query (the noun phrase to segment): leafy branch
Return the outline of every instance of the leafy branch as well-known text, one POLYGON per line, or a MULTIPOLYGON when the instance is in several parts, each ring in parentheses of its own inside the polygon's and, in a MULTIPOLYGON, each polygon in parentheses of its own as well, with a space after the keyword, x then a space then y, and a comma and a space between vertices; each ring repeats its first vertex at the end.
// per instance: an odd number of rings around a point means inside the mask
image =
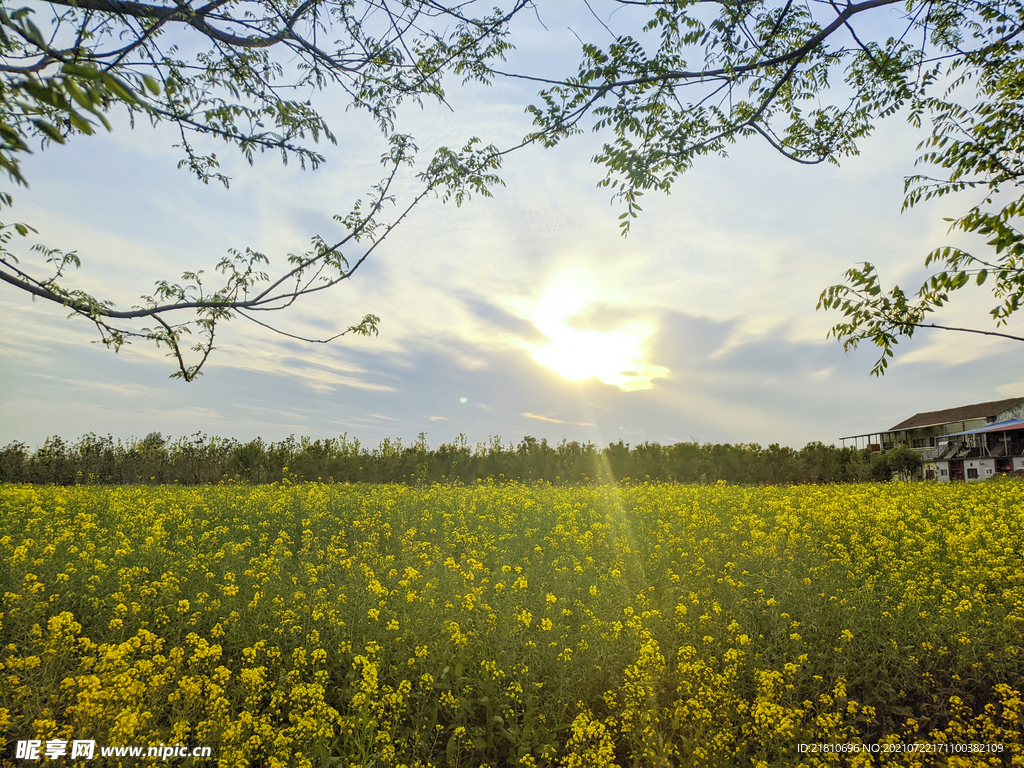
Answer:
POLYGON ((1022 45, 1002 42, 990 48, 984 57, 974 53, 954 60, 948 71, 959 73, 939 97, 925 96, 916 103, 911 118, 918 121, 925 112, 932 116, 932 135, 920 144, 918 163, 933 165, 948 172, 942 179, 916 173, 906 179, 904 210, 934 198, 972 191, 982 192, 983 199, 962 216, 951 221, 950 229, 982 236, 992 255, 982 258, 960 248, 947 246, 935 249, 925 258, 925 266, 939 269, 916 291, 917 301, 910 301, 899 285, 884 293, 871 263, 846 271, 846 283, 829 287, 821 295, 817 308, 842 312, 847 321, 834 325, 830 332, 849 350, 868 339, 883 350, 871 373, 882 375, 900 337, 910 338, 917 328, 948 330, 1024 341, 1021 336, 1009 333, 923 322, 926 315, 948 303, 951 293, 970 285, 982 286, 987 283, 998 304, 990 310, 996 328, 1006 326, 1024 299, 1024 235, 1018 223, 1024 210, 1024 194, 1012 199, 997 209, 990 208, 1005 191, 1020 189, 1024 173, 1024 70, 1021 60, 1022 45), (951 98, 968 85, 973 85, 978 102, 969 107, 951 98))
POLYGON ((480 147, 478 139, 472 139, 460 153, 442 147, 426 170, 417 175, 424 186, 389 220, 380 218, 385 209, 397 203, 392 190, 401 168, 413 166, 416 148, 408 135, 395 134, 390 137, 391 149, 380 160, 389 172, 372 190, 366 201, 359 199, 347 215, 334 217, 348 232, 333 244, 316 235, 308 252, 287 257, 288 267, 273 278, 267 270, 270 260, 262 253, 248 248, 243 252, 233 250, 216 265, 222 284, 213 291, 207 286, 203 272, 185 272, 180 282, 158 281, 153 294, 141 297, 142 303, 130 309, 116 309, 113 304, 81 290, 65 288, 63 281, 70 269, 82 266, 78 253, 34 246, 54 272, 43 280, 20 268, 18 259, 7 247, 15 233, 26 237, 32 230, 24 224, 0 225, 0 280, 41 299, 53 302, 92 322, 100 333, 100 342, 116 351, 135 338, 166 346, 178 366, 174 377, 193 381, 213 350, 217 326, 237 315, 282 335, 316 343, 326 343, 348 334, 377 335, 381 318, 367 313, 360 321, 327 338, 313 339, 286 332, 273 323, 256 319, 259 314, 287 309, 301 299, 334 287, 349 279, 423 198, 436 193, 459 204, 474 194, 490 195, 489 187, 501 181, 494 172, 500 167, 500 154, 494 146, 480 147), (155 321, 151 327, 133 328, 130 321, 155 321), (190 320, 174 320, 185 311, 192 311, 190 320), (189 352, 197 358, 193 363, 185 360, 189 352))
MULTIPOLYGON (((78 253, 36 245, 31 249, 46 265, 41 269, 24 266, 12 250, 12 236, 36 234, 27 224, 0 225, 0 281, 94 323, 102 343, 115 350, 136 339, 166 347, 177 366, 176 377, 192 381, 208 359, 220 324, 238 316, 291 338, 304 338, 260 317, 287 309, 301 299, 345 283, 421 201, 433 193, 460 204, 474 194, 489 195, 504 153, 473 138, 461 151, 443 147, 418 176, 420 189, 400 202, 394 193, 400 171, 413 167, 417 149, 411 136, 395 131, 396 110, 405 99, 444 98, 442 76, 451 71, 467 80, 491 78, 489 59, 503 59, 509 22, 529 4, 524 0, 476 18, 469 14, 470 3, 447 7, 429 0, 407 2, 307 0, 282 5, 273 0, 150 3, 127 0, 49 0, 40 5, 54 13, 43 29, 33 20, 40 6, 0 11, 0 167, 16 184, 27 186, 20 160, 34 144, 66 143, 72 135, 93 135, 98 124, 110 131, 109 112, 119 106, 154 123, 169 122, 177 127, 184 156, 180 163, 202 181, 229 184, 215 153, 198 148, 204 139, 215 138, 235 146, 251 165, 258 152, 273 151, 315 169, 325 160, 314 146, 322 140, 337 141, 310 99, 293 95, 337 86, 355 108, 371 113, 391 148, 382 158, 386 176, 346 214, 333 217, 345 233, 333 242, 314 235, 309 251, 288 256, 275 272, 268 256, 250 248, 231 250, 210 273, 188 271, 178 280, 162 280, 135 306, 125 309, 70 284, 70 274, 82 266, 78 253), (184 58, 179 45, 186 33, 210 46, 184 58)), ((376 335, 381 318, 367 313, 360 321, 325 339, 304 339, 322 344, 347 334, 376 335)), ((10 194, 1 194, 0 207, 12 203, 10 194)))

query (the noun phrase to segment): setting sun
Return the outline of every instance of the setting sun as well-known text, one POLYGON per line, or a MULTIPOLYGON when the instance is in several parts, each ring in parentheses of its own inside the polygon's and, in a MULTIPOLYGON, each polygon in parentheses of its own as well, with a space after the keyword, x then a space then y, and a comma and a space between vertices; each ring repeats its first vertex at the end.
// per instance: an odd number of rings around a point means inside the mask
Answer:
POLYGON ((586 317, 595 313, 588 312, 602 301, 588 281, 577 276, 564 275, 548 285, 541 300, 528 314, 537 328, 547 336, 548 343, 530 345, 530 351, 535 360, 566 379, 578 381, 594 378, 627 391, 648 389, 652 387, 652 379, 667 375, 669 369, 647 362, 647 342, 656 329, 648 322, 626 322, 606 330, 589 327, 586 317))

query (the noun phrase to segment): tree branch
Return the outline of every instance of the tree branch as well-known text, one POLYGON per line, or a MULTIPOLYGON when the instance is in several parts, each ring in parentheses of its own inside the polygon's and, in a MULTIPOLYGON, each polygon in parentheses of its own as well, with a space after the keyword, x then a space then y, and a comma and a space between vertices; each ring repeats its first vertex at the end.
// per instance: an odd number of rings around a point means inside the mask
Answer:
POLYGON ((936 324, 907 323, 907 325, 913 325, 920 328, 930 328, 944 330, 970 333, 982 335, 999 337, 1024 342, 1024 337, 1003 333, 992 331, 985 331, 977 329, 944 326, 936 324))

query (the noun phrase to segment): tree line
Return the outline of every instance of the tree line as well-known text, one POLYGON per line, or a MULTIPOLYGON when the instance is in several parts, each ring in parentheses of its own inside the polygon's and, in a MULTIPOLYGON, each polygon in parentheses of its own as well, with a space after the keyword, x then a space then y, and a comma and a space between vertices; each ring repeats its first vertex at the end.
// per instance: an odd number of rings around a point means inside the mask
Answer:
POLYGON ((423 434, 406 446, 401 439, 385 439, 372 449, 346 434, 336 438, 314 440, 304 436, 270 443, 260 438, 247 442, 198 434, 171 440, 156 431, 141 439, 123 440, 89 434, 72 443, 54 435, 34 452, 23 442, 12 442, 0 450, 0 482, 67 485, 88 484, 165 484, 196 485, 234 481, 257 485, 277 482, 454 483, 470 484, 482 480, 581 484, 635 481, 697 483, 727 482, 745 484, 834 483, 892 479, 893 475, 912 476, 921 463, 920 457, 905 446, 882 452, 810 442, 800 450, 773 444, 765 448, 757 444, 720 444, 685 442, 666 445, 646 441, 633 446, 620 440, 603 448, 591 442, 562 441, 556 445, 527 435, 517 445, 493 436, 489 442, 471 445, 464 436, 431 450, 423 434))

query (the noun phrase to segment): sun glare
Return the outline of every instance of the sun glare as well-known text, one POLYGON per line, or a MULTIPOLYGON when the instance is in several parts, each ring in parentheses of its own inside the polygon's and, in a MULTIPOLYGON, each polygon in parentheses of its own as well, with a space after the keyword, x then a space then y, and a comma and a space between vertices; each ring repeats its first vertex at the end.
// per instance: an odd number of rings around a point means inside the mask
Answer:
POLYGON ((627 391, 650 389, 654 378, 667 375, 669 369, 647 362, 647 343, 655 328, 647 322, 632 322, 607 330, 578 327, 574 320, 602 300, 584 279, 564 277, 548 285, 541 301, 528 314, 538 329, 548 337, 549 343, 530 345, 531 355, 540 363, 566 379, 580 381, 594 378, 627 391))

